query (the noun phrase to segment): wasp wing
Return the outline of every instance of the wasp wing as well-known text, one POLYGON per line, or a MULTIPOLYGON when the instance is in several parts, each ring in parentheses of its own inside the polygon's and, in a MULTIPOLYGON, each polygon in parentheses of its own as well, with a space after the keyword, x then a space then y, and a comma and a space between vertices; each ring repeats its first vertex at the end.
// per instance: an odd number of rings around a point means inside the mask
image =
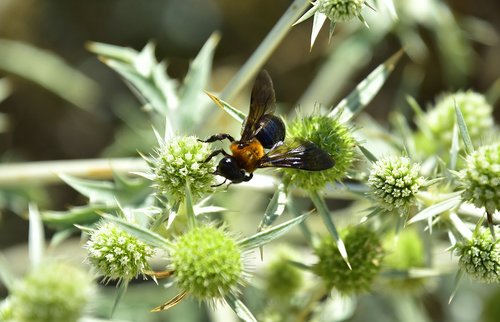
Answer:
POLYGON ((259 160, 258 168, 271 167, 293 168, 305 170, 316 171, 325 170, 334 166, 335 162, 328 153, 320 148, 314 143, 310 141, 297 139, 287 141, 268 152, 266 155, 259 160))
POLYGON ((267 71, 262 70, 258 75, 254 83, 251 96, 249 113, 243 124, 241 136, 241 141, 243 142, 251 140, 269 121, 270 118, 264 116, 273 114, 275 109, 275 94, 272 81, 267 71))

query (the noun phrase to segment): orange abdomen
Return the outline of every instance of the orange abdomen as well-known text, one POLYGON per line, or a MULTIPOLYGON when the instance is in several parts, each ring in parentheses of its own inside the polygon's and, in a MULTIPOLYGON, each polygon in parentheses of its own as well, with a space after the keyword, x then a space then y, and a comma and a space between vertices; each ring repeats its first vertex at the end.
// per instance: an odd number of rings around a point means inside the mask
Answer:
POLYGON ((231 144, 230 148, 232 152, 232 155, 236 160, 239 166, 249 173, 252 173, 256 169, 258 161, 265 155, 263 145, 255 138, 241 146, 239 142, 235 142, 231 144))

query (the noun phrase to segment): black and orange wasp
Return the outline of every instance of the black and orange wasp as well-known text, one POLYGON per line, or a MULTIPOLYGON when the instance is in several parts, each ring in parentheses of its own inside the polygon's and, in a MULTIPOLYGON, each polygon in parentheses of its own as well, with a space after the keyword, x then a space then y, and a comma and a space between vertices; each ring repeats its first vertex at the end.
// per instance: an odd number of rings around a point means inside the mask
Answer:
POLYGON ((216 167, 214 174, 222 176, 226 179, 216 186, 223 185, 228 179, 233 183, 239 183, 248 181, 253 178, 253 173, 256 169, 269 167, 290 168, 312 171, 319 171, 328 169, 334 166, 335 162, 328 153, 320 148, 314 143, 307 140, 295 139, 285 140, 285 125, 281 118, 274 115, 275 107, 275 93, 272 81, 267 71, 261 70, 256 79, 251 94, 250 111, 243 123, 240 140, 236 141, 230 134, 222 133, 213 135, 201 142, 213 142, 227 139, 231 142, 230 149, 233 154, 229 154, 222 149, 215 150, 206 158, 205 163, 220 154, 224 156, 216 167), (270 149, 266 154, 265 149, 270 149))

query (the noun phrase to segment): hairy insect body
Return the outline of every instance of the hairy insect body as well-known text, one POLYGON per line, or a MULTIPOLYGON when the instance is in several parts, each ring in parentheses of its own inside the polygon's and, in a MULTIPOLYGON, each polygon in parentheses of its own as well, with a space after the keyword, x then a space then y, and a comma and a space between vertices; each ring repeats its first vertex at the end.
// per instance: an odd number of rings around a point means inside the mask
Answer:
POLYGON ((252 173, 257 167, 259 161, 265 154, 264 149, 261 143, 257 139, 253 138, 253 139, 243 144, 239 142, 235 142, 231 143, 230 148, 232 155, 236 160, 239 166, 243 169, 249 173, 252 173))

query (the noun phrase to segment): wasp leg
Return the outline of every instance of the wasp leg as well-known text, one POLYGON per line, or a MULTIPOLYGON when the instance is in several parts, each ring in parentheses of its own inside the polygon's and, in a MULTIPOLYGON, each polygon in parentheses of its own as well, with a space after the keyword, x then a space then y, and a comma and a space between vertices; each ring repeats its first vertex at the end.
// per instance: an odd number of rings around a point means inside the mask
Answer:
POLYGON ((227 179, 224 180, 224 181, 218 184, 211 185, 211 187, 218 187, 226 183, 227 179))
POLYGON ((214 150, 204 161, 204 162, 208 162, 209 161, 214 157, 220 154, 223 154, 225 156, 231 156, 222 149, 218 149, 220 150, 214 150))
POLYGON ((231 135, 224 133, 220 133, 211 136, 205 140, 201 140, 199 139, 197 140, 203 142, 208 143, 218 141, 223 141, 221 140, 227 139, 231 142, 234 142, 235 140, 231 135))

